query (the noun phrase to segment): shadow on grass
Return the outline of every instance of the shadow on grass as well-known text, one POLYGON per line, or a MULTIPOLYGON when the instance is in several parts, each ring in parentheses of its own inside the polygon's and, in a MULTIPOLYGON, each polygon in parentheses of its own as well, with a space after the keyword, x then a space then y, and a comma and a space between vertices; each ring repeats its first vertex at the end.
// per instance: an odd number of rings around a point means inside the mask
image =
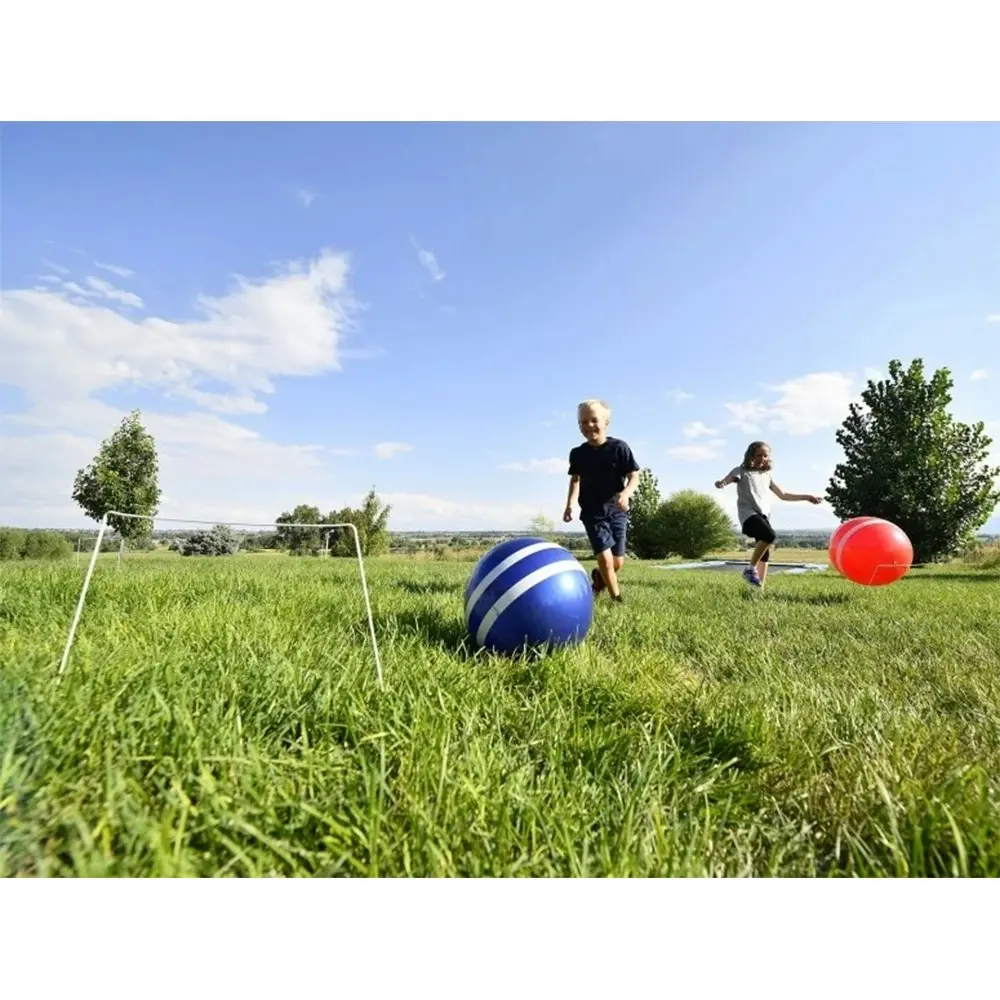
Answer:
MULTIPOLYGON (((475 653, 475 647, 460 615, 431 608, 424 608, 414 611, 405 611, 393 614, 374 615, 374 623, 377 637, 381 643, 399 638, 415 637, 454 656, 461 658, 469 658, 475 653)), ((356 627, 367 633, 367 620, 361 620, 356 627)))
POLYGON ((931 572, 924 574, 914 574, 903 577, 900 583, 908 584, 915 582, 934 582, 943 580, 982 583, 991 583, 1000 587, 1000 575, 994 570, 977 570, 973 569, 966 572, 931 572))
POLYGON ((709 720, 700 710, 692 709, 684 714, 682 718, 670 724, 670 731, 679 748, 686 753, 715 764, 726 764, 741 772, 755 772, 767 766, 767 762, 759 758, 755 752, 756 741, 752 735, 737 724, 728 720, 709 720))
POLYGON ((768 592, 766 600, 792 604, 803 604, 817 606, 832 606, 850 603, 854 600, 854 596, 849 594, 796 594, 777 592, 768 592))
POLYGON ((421 582, 404 580, 395 582, 394 586, 409 593, 420 596, 460 593, 463 589, 463 584, 441 580, 436 580, 421 582))

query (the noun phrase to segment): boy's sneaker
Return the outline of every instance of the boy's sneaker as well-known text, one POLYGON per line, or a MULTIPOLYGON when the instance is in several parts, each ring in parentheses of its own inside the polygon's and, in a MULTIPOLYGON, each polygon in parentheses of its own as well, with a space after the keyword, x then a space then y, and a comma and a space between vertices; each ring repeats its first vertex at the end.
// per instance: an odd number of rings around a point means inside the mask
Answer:
POLYGON ((592 571, 591 577, 593 594, 596 596, 606 587, 605 583, 599 569, 595 567, 592 571))
POLYGON ((760 588, 762 585, 757 569, 749 565, 743 572, 743 577, 747 583, 754 587, 760 588))

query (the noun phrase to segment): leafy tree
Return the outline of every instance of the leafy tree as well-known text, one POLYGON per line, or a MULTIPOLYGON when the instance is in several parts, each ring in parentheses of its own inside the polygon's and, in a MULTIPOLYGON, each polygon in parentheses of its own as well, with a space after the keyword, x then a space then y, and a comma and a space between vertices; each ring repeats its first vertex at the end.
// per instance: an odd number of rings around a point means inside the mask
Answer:
POLYGON ((528 527, 528 530, 532 535, 544 538, 554 533, 554 521, 540 512, 536 517, 533 518, 528 527))
POLYGON ((290 512, 283 512, 276 520, 279 525, 277 532, 279 546, 288 550, 294 555, 315 554, 321 546, 321 529, 304 527, 283 527, 290 524, 318 524, 327 519, 322 518, 318 507, 310 505, 300 504, 290 512))
POLYGON ((0 561, 15 560, 23 557, 24 540, 27 534, 26 530, 15 528, 0 528, 0 561))
POLYGON ((729 547, 733 542, 735 529, 729 517, 716 500, 705 494, 692 490, 682 490, 672 495, 658 508, 650 527, 651 544, 657 549, 654 558, 663 558, 669 555, 678 555, 687 559, 699 559, 711 551, 729 547))
POLYGON ((649 469, 643 469, 640 473, 637 486, 630 499, 629 512, 629 546, 636 557, 642 559, 663 557, 656 554, 657 546, 653 524, 655 516, 662 502, 658 481, 649 469))
POLYGON ((70 558, 73 554, 73 549, 71 545, 66 539, 56 532, 48 531, 29 531, 26 535, 22 551, 23 559, 39 559, 56 560, 70 558))
POLYGON ((0 528, 0 560, 41 559, 57 560, 72 557, 73 548, 69 541, 58 532, 39 530, 27 530, 12 528, 0 528))
POLYGON ((987 466, 991 442, 981 421, 971 426, 954 421, 948 412, 953 382, 948 368, 938 370, 926 381, 922 359, 916 359, 905 370, 899 360, 890 361, 888 380, 869 381, 862 395, 863 406, 854 403, 835 438, 844 450, 844 461, 836 466, 826 494, 834 512, 842 521, 857 516, 880 516, 902 527, 914 545, 914 562, 931 562, 953 555, 968 543, 1000 503, 1000 492, 996 487, 1000 469, 987 466))
POLYGON ((144 519, 156 515, 161 494, 158 482, 158 461, 154 440, 141 423, 140 410, 133 410, 122 420, 118 429, 102 443, 97 455, 91 464, 76 474, 72 498, 92 520, 100 521, 108 511, 114 510, 137 515, 145 515, 143 519, 123 518, 113 515, 108 518, 108 525, 122 538, 122 545, 145 538, 152 533, 152 521, 144 519))
MULTIPOLYGON (((373 486, 365 497, 361 507, 356 509, 347 507, 335 512, 331 512, 325 520, 329 523, 349 523, 356 527, 363 556, 381 555, 389 552, 390 542, 388 523, 391 506, 382 505, 373 486)), ((333 529, 330 533, 329 551, 332 556, 352 556, 356 555, 352 533, 347 529, 333 529)))
POLYGON ((183 556, 199 555, 214 556, 223 556, 235 554, 240 547, 239 542, 228 525, 217 524, 209 531, 198 531, 191 535, 182 545, 180 551, 183 556))

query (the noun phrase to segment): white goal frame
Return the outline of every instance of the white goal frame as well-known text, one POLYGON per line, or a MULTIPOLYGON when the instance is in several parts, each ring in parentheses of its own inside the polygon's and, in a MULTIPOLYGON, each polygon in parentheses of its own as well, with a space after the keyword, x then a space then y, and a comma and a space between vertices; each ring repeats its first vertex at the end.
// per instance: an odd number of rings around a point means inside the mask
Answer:
POLYGON ((102 518, 69 631, 58 673, 60 677, 66 669, 75 635, 105 532, 108 527, 108 518, 112 516, 155 522, 213 525, 224 524, 228 526, 278 529, 291 528, 328 529, 326 539, 328 548, 330 530, 338 528, 348 528, 353 535, 375 663, 377 681, 380 688, 384 688, 381 661, 374 625, 368 588, 357 527, 350 523, 283 523, 229 522, 139 515, 117 511, 108 511, 102 518))

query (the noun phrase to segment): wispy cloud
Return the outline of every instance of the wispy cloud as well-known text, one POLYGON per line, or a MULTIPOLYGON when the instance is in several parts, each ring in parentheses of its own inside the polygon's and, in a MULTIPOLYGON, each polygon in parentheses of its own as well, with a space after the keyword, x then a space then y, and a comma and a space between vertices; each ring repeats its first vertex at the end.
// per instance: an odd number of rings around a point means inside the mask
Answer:
POLYGON ((982 381, 987 379, 989 375, 988 369, 978 369, 971 372, 970 379, 973 381, 982 381))
POLYGON ((316 193, 304 188, 300 188, 295 191, 295 199, 306 208, 310 207, 316 198, 316 193))
POLYGON ((746 433, 757 433, 765 428, 784 431, 792 435, 804 435, 839 425, 847 415, 850 404, 856 400, 853 376, 838 372, 822 372, 807 375, 768 388, 779 396, 772 404, 753 400, 724 404, 731 416, 730 424, 746 433))
POLYGON ((109 272, 121 278, 129 278, 134 276, 134 271, 123 266, 105 262, 95 261, 94 263, 96 267, 109 272))
POLYGON ((355 454, 354 449, 339 447, 332 447, 328 449, 330 454, 343 457, 352 456, 355 454))
POLYGON ((402 442, 382 442, 375 445, 373 451, 376 458, 383 460, 387 460, 392 458, 399 454, 413 451, 413 447, 409 444, 402 442))
POLYGON ((1000 313, 995 313, 987 316, 986 321, 994 323, 1000 323, 1000 313))
POLYGON ((690 440, 696 439, 700 437, 714 437, 718 435, 718 431, 710 427, 699 421, 694 421, 685 424, 682 430, 684 437, 690 440))
POLYGON ((415 239, 411 237, 411 242, 417 253, 417 258, 420 263, 428 272, 435 282, 442 281, 446 274, 440 266, 434 253, 420 246, 415 239))
POLYGON ((42 263, 50 270, 62 275, 68 275, 71 273, 70 269, 44 258, 43 257, 42 263))
POLYGON ((519 472, 537 472, 549 474, 566 474, 568 466, 567 459, 550 458, 548 459, 533 459, 526 462, 509 462, 501 464, 499 468, 504 471, 519 472))
POLYGON ((143 308, 143 301, 139 296, 131 292, 117 288, 105 280, 89 276, 85 280, 89 290, 86 294, 94 294, 112 301, 118 301, 124 305, 136 308, 143 308))
POLYGON ((692 394, 680 389, 672 389, 667 394, 668 398, 672 399, 677 404, 681 403, 694 398, 692 394))
POLYGON ((670 457, 681 460, 695 462, 712 460, 720 458, 726 443, 724 439, 715 439, 699 444, 683 445, 670 448, 667 453, 670 457))

